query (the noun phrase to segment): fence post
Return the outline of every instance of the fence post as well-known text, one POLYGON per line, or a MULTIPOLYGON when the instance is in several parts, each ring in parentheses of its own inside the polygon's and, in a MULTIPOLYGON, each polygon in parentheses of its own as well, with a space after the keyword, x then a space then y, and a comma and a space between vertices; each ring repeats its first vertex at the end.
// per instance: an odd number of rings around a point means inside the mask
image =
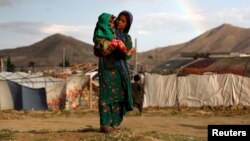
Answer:
POLYGON ((90 93, 89 97, 90 105, 90 109, 92 109, 92 100, 93 94, 92 81, 91 74, 90 77, 90 82, 89 80, 90 86, 90 93))

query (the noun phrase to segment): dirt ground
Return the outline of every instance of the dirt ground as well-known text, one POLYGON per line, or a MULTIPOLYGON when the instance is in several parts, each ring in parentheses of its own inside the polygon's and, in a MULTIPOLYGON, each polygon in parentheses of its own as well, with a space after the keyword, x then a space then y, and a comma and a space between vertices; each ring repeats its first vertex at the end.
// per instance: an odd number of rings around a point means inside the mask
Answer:
MULTIPOLYGON (((212 124, 250 124, 250 109, 242 107, 216 108, 206 107, 208 108, 183 108, 179 109, 169 108, 149 108, 145 109, 141 117, 136 109, 125 116, 121 126, 121 130, 117 133, 112 133, 112 136, 121 136, 121 132, 127 132, 127 136, 131 136, 132 140, 145 140, 154 141, 159 139, 151 137, 144 137, 149 133, 162 133, 182 135, 186 135, 192 137, 200 137, 204 140, 206 140, 207 134, 207 125, 212 124)), ((88 108, 69 112, 55 111, 0 111, 0 132, 2 136, 6 133, 11 134, 1 140, 28 141, 64 141, 97 140, 101 137, 106 135, 99 132, 99 118, 97 109, 89 110, 88 108)))

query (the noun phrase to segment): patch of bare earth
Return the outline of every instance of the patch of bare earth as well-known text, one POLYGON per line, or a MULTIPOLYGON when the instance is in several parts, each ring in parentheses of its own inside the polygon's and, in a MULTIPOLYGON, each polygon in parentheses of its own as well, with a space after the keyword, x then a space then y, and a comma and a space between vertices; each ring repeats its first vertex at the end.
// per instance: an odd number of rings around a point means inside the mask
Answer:
MULTIPOLYGON (((177 109, 173 108, 146 108, 141 116, 138 115, 138 110, 136 109, 125 116, 121 126, 121 131, 107 135, 99 132, 99 118, 97 109, 92 110, 84 109, 69 112, 61 111, 0 111, 0 133, 6 131, 11 133, 6 140, 25 141, 53 141, 57 140, 61 141, 84 140, 115 140, 118 138, 122 138, 134 140, 165 140, 165 135, 181 135, 189 137, 196 137, 206 141, 207 133, 207 125, 212 124, 250 124, 250 109, 246 107, 231 107, 227 108, 219 107, 204 107, 200 108, 181 108, 177 109)), ((0 141, 1 139, 1 133, 0 135, 0 141)))

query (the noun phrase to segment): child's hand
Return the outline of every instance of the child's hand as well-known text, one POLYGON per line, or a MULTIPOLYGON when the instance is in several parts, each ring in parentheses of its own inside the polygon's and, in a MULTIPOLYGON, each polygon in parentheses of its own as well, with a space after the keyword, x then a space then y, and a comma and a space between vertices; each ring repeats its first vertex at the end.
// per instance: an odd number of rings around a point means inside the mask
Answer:
POLYGON ((121 51, 125 53, 127 53, 127 48, 121 40, 113 39, 114 40, 110 41, 110 46, 116 47, 117 48, 121 51))
POLYGON ((109 46, 111 46, 117 48, 119 45, 119 40, 115 39, 114 39, 110 41, 109 46))
POLYGON ((128 55, 131 55, 135 53, 136 52, 135 48, 130 49, 130 51, 128 51, 127 47, 125 45, 121 40, 114 39, 111 41, 110 42, 109 46, 115 48, 117 48, 122 52, 128 55))

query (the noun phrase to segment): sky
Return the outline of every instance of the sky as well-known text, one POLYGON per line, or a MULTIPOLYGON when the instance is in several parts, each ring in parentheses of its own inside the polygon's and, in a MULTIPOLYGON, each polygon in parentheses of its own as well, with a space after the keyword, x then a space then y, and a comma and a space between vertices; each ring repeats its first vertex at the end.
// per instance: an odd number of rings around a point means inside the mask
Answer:
POLYGON ((142 52, 161 47, 180 44, 191 40, 209 30, 217 27, 225 23, 244 28, 250 28, 250 0, 0 0, 0 50, 14 48, 31 45, 45 38, 54 34, 59 33, 75 38, 86 43, 93 44, 92 38, 94 29, 99 15, 104 12, 113 14, 117 16, 121 11, 126 10, 130 11, 133 15, 133 22, 129 33, 131 36, 135 46, 135 39, 137 42, 137 51, 142 52))

